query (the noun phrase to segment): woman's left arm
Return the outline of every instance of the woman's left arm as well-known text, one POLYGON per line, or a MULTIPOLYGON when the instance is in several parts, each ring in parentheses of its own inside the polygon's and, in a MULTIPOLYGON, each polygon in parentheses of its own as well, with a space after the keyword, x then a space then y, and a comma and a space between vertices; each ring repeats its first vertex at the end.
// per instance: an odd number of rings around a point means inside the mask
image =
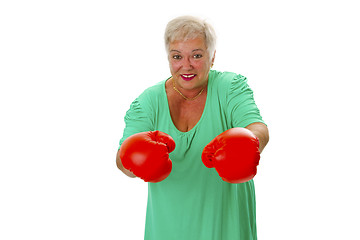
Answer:
POLYGON ((255 122, 247 126, 246 128, 256 135, 259 140, 259 149, 260 153, 261 153, 267 144, 269 140, 269 132, 267 126, 263 123, 259 122, 255 122))

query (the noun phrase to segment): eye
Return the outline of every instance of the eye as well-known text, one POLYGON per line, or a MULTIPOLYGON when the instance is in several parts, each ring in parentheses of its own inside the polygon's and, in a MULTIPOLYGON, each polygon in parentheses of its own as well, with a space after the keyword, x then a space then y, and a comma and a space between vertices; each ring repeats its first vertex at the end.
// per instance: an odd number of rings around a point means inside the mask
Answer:
POLYGON ((194 57, 196 59, 202 58, 204 56, 201 54, 195 54, 194 57))
POLYGON ((173 55, 172 58, 177 60, 181 59, 181 56, 176 54, 177 55, 173 55))

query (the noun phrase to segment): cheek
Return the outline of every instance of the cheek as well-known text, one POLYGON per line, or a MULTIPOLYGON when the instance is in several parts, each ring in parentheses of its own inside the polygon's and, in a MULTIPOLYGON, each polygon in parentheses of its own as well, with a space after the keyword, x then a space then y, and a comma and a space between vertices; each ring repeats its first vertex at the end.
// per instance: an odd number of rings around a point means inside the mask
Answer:
POLYGON ((203 62, 197 62, 199 63, 195 63, 194 66, 198 69, 205 69, 206 68, 206 64, 203 62))
POLYGON ((207 71, 208 69, 209 64, 206 64, 208 63, 204 61, 200 61, 196 63, 195 62, 193 66, 195 66, 193 67, 201 71, 207 71))
POLYGON ((179 70, 181 66, 182 65, 178 62, 175 62, 169 61, 170 70, 173 72, 175 72, 179 70))

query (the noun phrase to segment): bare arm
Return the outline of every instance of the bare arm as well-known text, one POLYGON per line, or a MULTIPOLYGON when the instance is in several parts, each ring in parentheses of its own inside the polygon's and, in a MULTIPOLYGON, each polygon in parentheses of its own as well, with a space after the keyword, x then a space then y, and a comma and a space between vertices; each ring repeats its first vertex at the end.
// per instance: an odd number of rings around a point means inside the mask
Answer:
POLYGON ((259 147, 260 153, 261 153, 267 144, 269 140, 269 132, 267 127, 265 124, 258 122, 254 123, 253 123, 247 126, 246 129, 250 130, 253 133, 258 137, 259 141, 259 147))
POLYGON ((126 175, 132 178, 133 178, 137 177, 130 171, 124 168, 120 159, 119 153, 120 153, 119 149, 116 156, 116 163, 118 168, 126 175))

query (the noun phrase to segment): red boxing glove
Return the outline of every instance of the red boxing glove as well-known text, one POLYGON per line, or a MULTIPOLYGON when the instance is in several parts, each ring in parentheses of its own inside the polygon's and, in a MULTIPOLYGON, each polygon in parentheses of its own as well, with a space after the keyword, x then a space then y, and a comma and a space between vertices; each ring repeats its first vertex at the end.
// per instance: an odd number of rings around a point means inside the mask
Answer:
POLYGON ((143 132, 135 134, 127 138, 122 144, 120 148, 120 158, 124 167, 146 182, 159 182, 167 178, 171 171, 172 167, 172 163, 169 157, 169 153, 175 149, 175 143, 171 136, 165 133, 158 131, 151 131, 149 132, 143 132))
POLYGON ((250 180, 257 174, 257 166, 259 163, 260 158, 259 145, 259 140, 250 130, 243 128, 232 128, 222 133, 213 139, 204 149, 202 153, 202 160, 205 166, 209 168, 215 168, 221 178, 225 181, 231 183, 242 183, 250 180))

